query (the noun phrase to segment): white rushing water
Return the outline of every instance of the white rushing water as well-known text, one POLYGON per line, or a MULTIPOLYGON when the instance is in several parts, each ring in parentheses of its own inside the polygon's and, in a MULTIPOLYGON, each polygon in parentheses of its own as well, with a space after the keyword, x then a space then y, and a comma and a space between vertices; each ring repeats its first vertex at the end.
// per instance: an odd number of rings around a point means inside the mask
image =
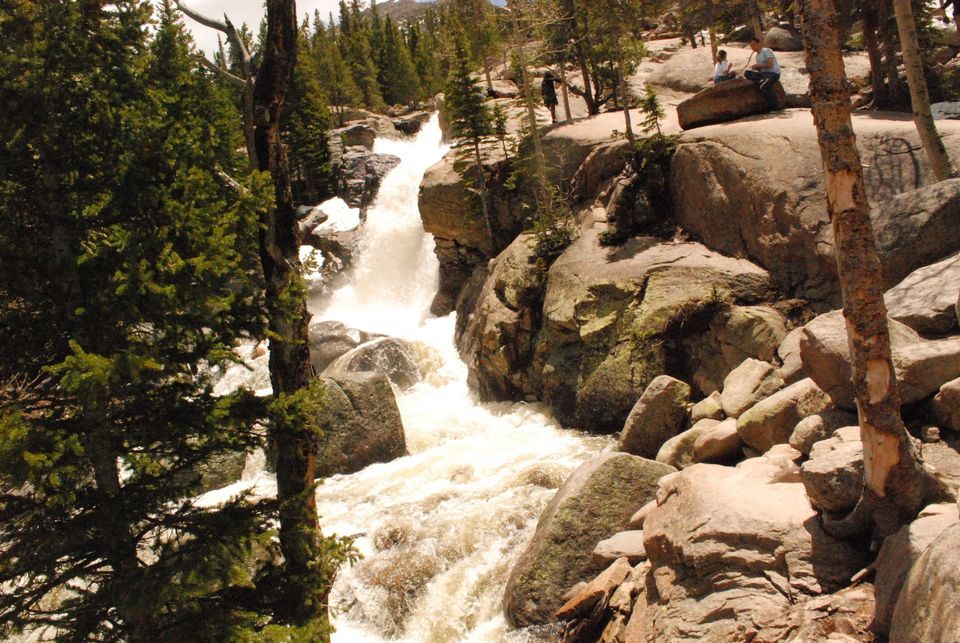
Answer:
MULTIPOLYGON (((445 154, 436 117, 414 139, 378 140, 375 150, 399 156, 403 162, 386 177, 374 205, 368 213, 358 258, 343 287, 311 305, 315 320, 338 320, 351 327, 419 342, 423 345, 422 381, 406 391, 397 391, 397 401, 404 425, 409 456, 325 480, 316 494, 323 532, 354 537, 364 559, 341 572, 332 593, 336 643, 355 643, 394 640, 415 642, 494 641, 536 641, 532 633, 511 632, 502 615, 502 595, 509 571, 531 536, 540 513, 561 482, 577 466, 606 445, 606 440, 563 430, 536 404, 480 404, 467 386, 467 369, 453 345, 454 317, 430 318, 429 306, 439 281, 432 237, 423 232, 417 205, 418 189, 425 170, 445 154)), ((274 492, 273 479, 252 471, 262 494, 274 492)), ((250 382, 262 388, 263 379, 250 382)))

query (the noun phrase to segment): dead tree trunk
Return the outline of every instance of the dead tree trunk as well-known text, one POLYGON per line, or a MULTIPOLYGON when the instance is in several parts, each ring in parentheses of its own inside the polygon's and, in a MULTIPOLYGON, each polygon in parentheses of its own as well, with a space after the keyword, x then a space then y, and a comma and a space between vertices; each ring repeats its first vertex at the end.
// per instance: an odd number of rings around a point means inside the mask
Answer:
POLYGON ((618 90, 625 123, 625 134, 631 145, 632 146, 636 144, 636 138, 632 126, 629 101, 629 96, 626 79, 623 72, 624 64, 624 58, 622 45, 619 33, 616 33, 617 42, 616 46, 617 56, 617 70, 618 90))
POLYGON ((910 0, 895 0, 893 2, 900 39, 905 71, 910 92, 913 115, 920 139, 925 149, 933 171, 939 182, 955 175, 946 151, 931 113, 930 101, 919 44, 919 40, 910 0))
POLYGON ((925 497, 924 472, 901 419, 899 389, 892 361, 880 265, 870 220, 860 156, 856 146, 833 0, 798 0, 811 87, 812 107, 825 173, 828 211, 832 222, 854 380, 864 454, 864 488, 858 505, 850 515, 838 521, 824 517, 824 525, 830 532, 843 536, 872 530, 876 535, 885 535, 912 518, 921 507, 925 497))
MULTIPOLYGON (((309 356, 308 329, 309 315, 302 287, 296 215, 292 197, 288 161, 280 138, 279 123, 296 59, 297 27, 295 0, 267 0, 267 31, 260 69, 255 83, 254 104, 256 150, 260 169, 272 173, 277 204, 260 215, 260 255, 266 286, 266 299, 271 337, 269 366, 274 396, 291 395, 312 384, 314 376, 309 356)), ((326 614, 325 599, 315 569, 321 536, 318 524, 314 488, 318 438, 308 429, 275 416, 272 423, 272 436, 277 448, 277 493, 280 506, 280 544, 285 564, 284 583, 286 590, 278 616, 281 621, 301 625, 326 614)))
POLYGON ((862 9, 864 38, 871 69, 871 82, 873 98, 873 107, 878 108, 886 107, 889 102, 887 90, 884 80, 883 61, 880 46, 879 15, 876 6, 866 6, 862 9))

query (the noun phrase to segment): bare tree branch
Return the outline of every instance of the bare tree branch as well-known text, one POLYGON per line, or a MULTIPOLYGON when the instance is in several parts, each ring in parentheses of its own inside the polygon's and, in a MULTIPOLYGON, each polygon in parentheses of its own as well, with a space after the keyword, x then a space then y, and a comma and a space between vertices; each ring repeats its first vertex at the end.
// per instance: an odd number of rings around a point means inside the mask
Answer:
POLYGON ((217 21, 203 15, 188 7, 179 0, 173 0, 180 11, 192 19, 207 27, 223 32, 229 36, 229 31, 226 23, 217 21))
POLYGON ((200 63, 224 79, 242 89, 246 88, 247 82, 243 79, 234 75, 208 59, 204 56, 198 54, 192 57, 200 63))

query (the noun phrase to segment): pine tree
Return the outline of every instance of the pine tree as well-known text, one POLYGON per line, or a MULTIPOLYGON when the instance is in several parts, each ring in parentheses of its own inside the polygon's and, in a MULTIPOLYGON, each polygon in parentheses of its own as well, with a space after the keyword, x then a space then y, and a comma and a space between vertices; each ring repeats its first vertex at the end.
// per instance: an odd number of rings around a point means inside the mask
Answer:
POLYGON ((378 63, 380 88, 384 99, 388 104, 408 104, 414 102, 421 94, 421 89, 415 68, 412 61, 408 50, 396 25, 388 15, 383 21, 380 31, 380 40, 381 46, 378 63))
POLYGON ((331 155, 327 134, 330 124, 330 114, 316 62, 317 58, 311 53, 308 39, 301 37, 300 50, 288 101, 281 124, 284 139, 290 150, 292 170, 295 177, 294 194, 295 202, 315 204, 324 201, 334 193, 335 174, 331 164, 331 155))
POLYGON ((364 105, 370 110, 380 110, 385 106, 377 80, 378 73, 371 49, 369 31, 361 15, 358 0, 353 0, 349 9, 344 0, 340 0, 340 30, 338 41, 341 55, 353 77, 353 81, 362 94, 364 105))
POLYGON ((335 30, 325 29, 322 23, 316 20, 311 38, 310 54, 318 83, 326 91, 329 105, 337 112, 339 125, 343 126, 343 113, 346 107, 353 105, 358 106, 363 104, 363 96, 353 79, 352 75, 342 56, 335 40, 335 30))
POLYGON ((480 197, 484 219, 491 244, 495 244, 495 237, 486 184, 486 177, 480 145, 484 138, 493 134, 493 118, 481 92, 476 86, 471 74, 469 58, 462 38, 456 38, 452 67, 445 91, 447 109, 452 130, 455 136, 463 138, 471 145, 474 157, 474 167, 478 181, 477 191, 480 197))
POLYGON ((262 178, 253 177, 240 186, 228 176, 243 164, 234 152, 237 134, 223 130, 229 110, 207 77, 193 73, 187 37, 167 1, 161 4, 161 22, 152 43, 147 41, 148 2, 79 0, 74 2, 20 2, 0 8, 0 98, 11 111, 0 122, 0 212, 0 268, 7 277, 0 290, 0 523, 0 619, 8 629, 50 623, 71 640, 162 640, 233 638, 260 621, 258 601, 249 597, 260 578, 248 562, 257 534, 268 534, 263 506, 236 502, 219 509, 203 509, 189 500, 197 492, 197 468, 231 452, 249 450, 261 442, 250 427, 260 405, 248 392, 215 398, 209 368, 230 360, 234 341, 261 334, 262 323, 253 280, 256 212, 266 204, 262 178))

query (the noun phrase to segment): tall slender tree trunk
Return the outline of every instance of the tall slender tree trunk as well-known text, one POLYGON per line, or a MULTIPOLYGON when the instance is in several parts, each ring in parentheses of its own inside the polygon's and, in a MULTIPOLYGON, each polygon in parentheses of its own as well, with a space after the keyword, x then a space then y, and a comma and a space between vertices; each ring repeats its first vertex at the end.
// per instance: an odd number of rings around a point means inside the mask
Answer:
POLYGON ((895 25, 895 21, 892 17, 892 0, 877 0, 878 14, 879 35, 883 46, 884 68, 887 80, 888 96, 892 102, 899 101, 903 93, 903 88, 899 73, 897 51, 896 34, 891 25, 895 25))
POLYGON ((484 72, 487 89, 489 94, 493 94, 492 93, 494 89, 493 85, 490 62, 488 57, 484 57, 483 64, 484 68, 484 72))
POLYGON ((887 90, 884 80, 883 63, 879 39, 879 20, 877 8, 873 6, 864 6, 862 10, 864 39, 870 63, 873 100, 874 107, 879 108, 887 106, 888 102, 887 90))
POLYGON ((559 67, 559 69, 561 84, 561 92, 565 116, 565 121, 570 121, 572 118, 569 96, 569 92, 567 84, 565 67, 562 61, 559 67))
POLYGON ((751 11, 751 23, 756 37, 762 40, 764 36, 764 31, 762 19, 762 11, 758 1, 756 0, 752 0, 750 5, 751 11))
MULTIPOLYGON (((296 59, 297 19, 294 0, 267 0, 267 33, 256 83, 255 101, 256 145, 260 169, 272 172, 276 197, 276 206, 262 213, 260 224, 260 254, 266 285, 266 298, 271 336, 269 364, 274 395, 280 396, 292 394, 310 385, 314 377, 308 350, 308 312, 302 288, 298 233, 290 184, 289 165, 279 134, 279 122, 296 59)), ((279 619, 301 626, 324 614, 325 598, 318 589, 316 562, 318 558, 320 533, 313 490, 317 455, 317 437, 306 428, 286 423, 282 418, 274 418, 271 431, 277 450, 277 480, 280 509, 280 544, 285 564, 284 580, 286 589, 279 619)))
POLYGON ((492 216, 487 189, 486 173, 483 164, 479 138, 474 138, 473 143, 475 163, 479 181, 479 192, 481 200, 482 212, 484 219, 485 225, 490 241, 490 246, 491 256, 498 252, 498 248, 493 225, 492 216))
POLYGON ((636 139, 632 126, 629 101, 629 96, 626 79, 623 72, 624 64, 624 59, 622 46, 619 34, 616 35, 617 48, 617 71, 618 89, 625 122, 625 134, 631 145, 636 145, 636 139))
POLYGON ((954 176, 955 172, 951 164, 931 113, 929 96, 916 26, 910 0, 893 0, 894 9, 899 32, 905 71, 910 92, 913 115, 920 139, 925 149, 936 179, 941 181, 954 176))
POLYGON ((591 76, 584 46, 579 21, 579 10, 576 0, 563 0, 563 9, 566 15, 564 19, 569 23, 569 35, 573 39, 575 56, 583 78, 584 90, 584 97, 589 115, 595 115, 599 113, 599 109, 591 84, 591 76))
POLYGON ((824 526, 840 536, 870 530, 879 535, 886 535, 914 516, 921 506, 925 494, 921 467, 900 416, 900 396, 892 359, 881 269, 870 219, 860 157, 856 146, 833 0, 798 0, 811 87, 812 107, 825 173, 828 212, 832 222, 841 290, 848 337, 864 455, 864 488, 858 505, 850 515, 837 522, 825 517, 824 526))
POLYGON ((543 150, 542 140, 538 126, 534 104, 534 97, 529 73, 524 40, 521 36, 521 9, 515 0, 509 0, 507 5, 512 17, 515 39, 515 50, 517 59, 521 72, 522 89, 526 108, 531 140, 534 147, 533 167, 534 171, 534 193, 538 206, 545 202, 545 192, 547 179, 545 158, 543 150))

